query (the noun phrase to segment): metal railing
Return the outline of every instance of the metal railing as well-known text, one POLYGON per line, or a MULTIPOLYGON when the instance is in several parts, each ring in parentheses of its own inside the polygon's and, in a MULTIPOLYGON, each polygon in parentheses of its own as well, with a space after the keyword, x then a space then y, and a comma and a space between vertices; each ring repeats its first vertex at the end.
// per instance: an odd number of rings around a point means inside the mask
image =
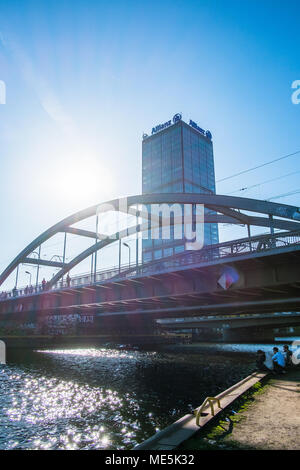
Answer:
POLYGON ((208 402, 211 410, 211 415, 214 416, 215 416, 214 405, 214 403, 217 403, 217 406, 221 409, 220 399, 215 397, 207 397, 204 401, 201 406, 194 411, 194 413, 196 416, 196 425, 199 426, 200 426, 200 419, 202 415, 204 407, 205 408, 207 404, 208 402))
MULTIPOLYGON (((130 267, 128 263, 120 266, 116 266, 105 270, 97 271, 96 275, 93 273, 84 273, 74 276, 73 275, 69 282, 66 278, 60 281, 58 281, 52 289, 55 290, 60 290, 66 288, 70 288, 78 286, 89 285, 110 279, 115 276, 124 272, 128 271, 130 267)), ((16 297, 39 294, 48 290, 47 282, 45 283, 40 283, 35 286, 24 286, 7 291, 0 292, 0 300, 4 300, 9 298, 16 297)))
POLYGON ((262 235, 255 237, 241 239, 207 246, 198 251, 191 251, 147 263, 141 266, 137 273, 141 274, 150 274, 161 273, 179 267, 197 264, 213 262, 219 259, 237 257, 244 254, 266 252, 274 249, 300 245, 300 231, 292 232, 269 235, 262 235))
MULTIPOLYGON (((65 278, 52 287, 52 290, 60 290, 66 288, 74 288, 83 286, 96 284, 111 280, 120 280, 137 276, 158 274, 184 266, 189 266, 195 264, 199 265, 213 262, 219 259, 237 257, 244 254, 266 252, 275 249, 300 245, 300 231, 294 232, 261 235, 254 237, 241 239, 207 246, 198 251, 189 251, 149 262, 145 263, 140 263, 130 266, 126 264, 99 271, 95 273, 86 273, 73 276, 69 281, 65 278)), ((46 283, 34 287, 28 286, 0 293, 0 301, 8 298, 39 294, 44 291, 48 290, 46 283)))

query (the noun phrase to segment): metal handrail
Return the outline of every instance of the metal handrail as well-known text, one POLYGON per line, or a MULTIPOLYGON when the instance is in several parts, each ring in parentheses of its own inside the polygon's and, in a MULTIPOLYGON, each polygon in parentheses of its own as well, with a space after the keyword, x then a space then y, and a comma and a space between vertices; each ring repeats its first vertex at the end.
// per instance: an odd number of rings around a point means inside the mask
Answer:
POLYGON ((196 425, 199 426, 200 426, 199 422, 200 422, 201 415, 204 408, 206 407, 207 403, 209 403, 211 411, 211 415, 215 417, 214 404, 216 401, 218 406, 221 409, 220 399, 215 397, 207 397, 204 401, 201 406, 194 411, 194 413, 196 416, 196 425))

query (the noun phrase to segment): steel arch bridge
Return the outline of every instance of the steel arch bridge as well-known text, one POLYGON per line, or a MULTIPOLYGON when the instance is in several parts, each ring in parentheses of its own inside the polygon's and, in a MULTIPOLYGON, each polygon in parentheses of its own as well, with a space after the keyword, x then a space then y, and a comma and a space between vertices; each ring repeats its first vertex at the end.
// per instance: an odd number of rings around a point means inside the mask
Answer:
MULTIPOLYGON (((220 223, 245 225, 248 229, 248 239, 255 241, 255 237, 251 237, 251 226, 269 228, 272 235, 275 229, 282 230, 284 235, 300 232, 300 211, 299 207, 253 199, 221 195, 178 193, 161 193, 159 194, 150 194, 138 195, 116 199, 92 206, 73 214, 54 225, 41 234, 25 247, 6 268, 0 276, 0 286, 21 263, 59 268, 58 272, 48 282, 47 288, 50 289, 77 265, 90 256, 97 253, 107 246, 131 235, 149 230, 149 215, 147 209, 150 205, 176 204, 189 205, 203 204, 206 209, 204 223, 220 223), (66 242, 66 234, 75 234, 81 237, 86 237, 96 241, 89 247, 78 254, 67 263, 64 255, 62 261, 55 261, 32 257, 33 251, 59 233, 64 233, 66 242), (143 220, 143 222, 126 228, 111 235, 103 237, 96 232, 73 227, 77 223, 83 221, 93 216, 99 217, 111 211, 129 214, 143 220)), ((162 222, 162 218, 158 216, 157 221, 159 226, 162 222)))

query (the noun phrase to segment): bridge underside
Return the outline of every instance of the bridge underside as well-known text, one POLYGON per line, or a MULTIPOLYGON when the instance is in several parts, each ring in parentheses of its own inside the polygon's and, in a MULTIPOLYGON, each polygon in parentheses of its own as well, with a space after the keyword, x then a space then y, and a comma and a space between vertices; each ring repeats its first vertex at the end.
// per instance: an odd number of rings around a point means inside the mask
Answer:
POLYGON ((296 312, 292 313, 287 313, 287 312, 280 314, 278 312, 259 315, 234 315, 226 317, 219 316, 221 318, 213 317, 214 318, 209 317, 198 319, 195 317, 181 319, 176 319, 169 321, 163 322, 163 320, 159 322, 159 326, 163 329, 169 330, 198 329, 207 329, 218 328, 227 329, 254 328, 258 326, 261 327, 282 328, 300 325, 300 313, 296 312))

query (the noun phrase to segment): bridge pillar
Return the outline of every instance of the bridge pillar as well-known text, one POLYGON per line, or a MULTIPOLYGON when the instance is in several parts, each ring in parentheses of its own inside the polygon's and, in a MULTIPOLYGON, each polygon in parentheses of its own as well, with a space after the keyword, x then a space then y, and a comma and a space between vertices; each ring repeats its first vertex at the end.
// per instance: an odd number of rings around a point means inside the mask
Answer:
POLYGON ((274 342, 275 335, 274 328, 256 327, 246 327, 244 328, 229 328, 223 330, 223 342, 241 342, 245 343, 252 342, 250 343, 257 342, 274 342))

